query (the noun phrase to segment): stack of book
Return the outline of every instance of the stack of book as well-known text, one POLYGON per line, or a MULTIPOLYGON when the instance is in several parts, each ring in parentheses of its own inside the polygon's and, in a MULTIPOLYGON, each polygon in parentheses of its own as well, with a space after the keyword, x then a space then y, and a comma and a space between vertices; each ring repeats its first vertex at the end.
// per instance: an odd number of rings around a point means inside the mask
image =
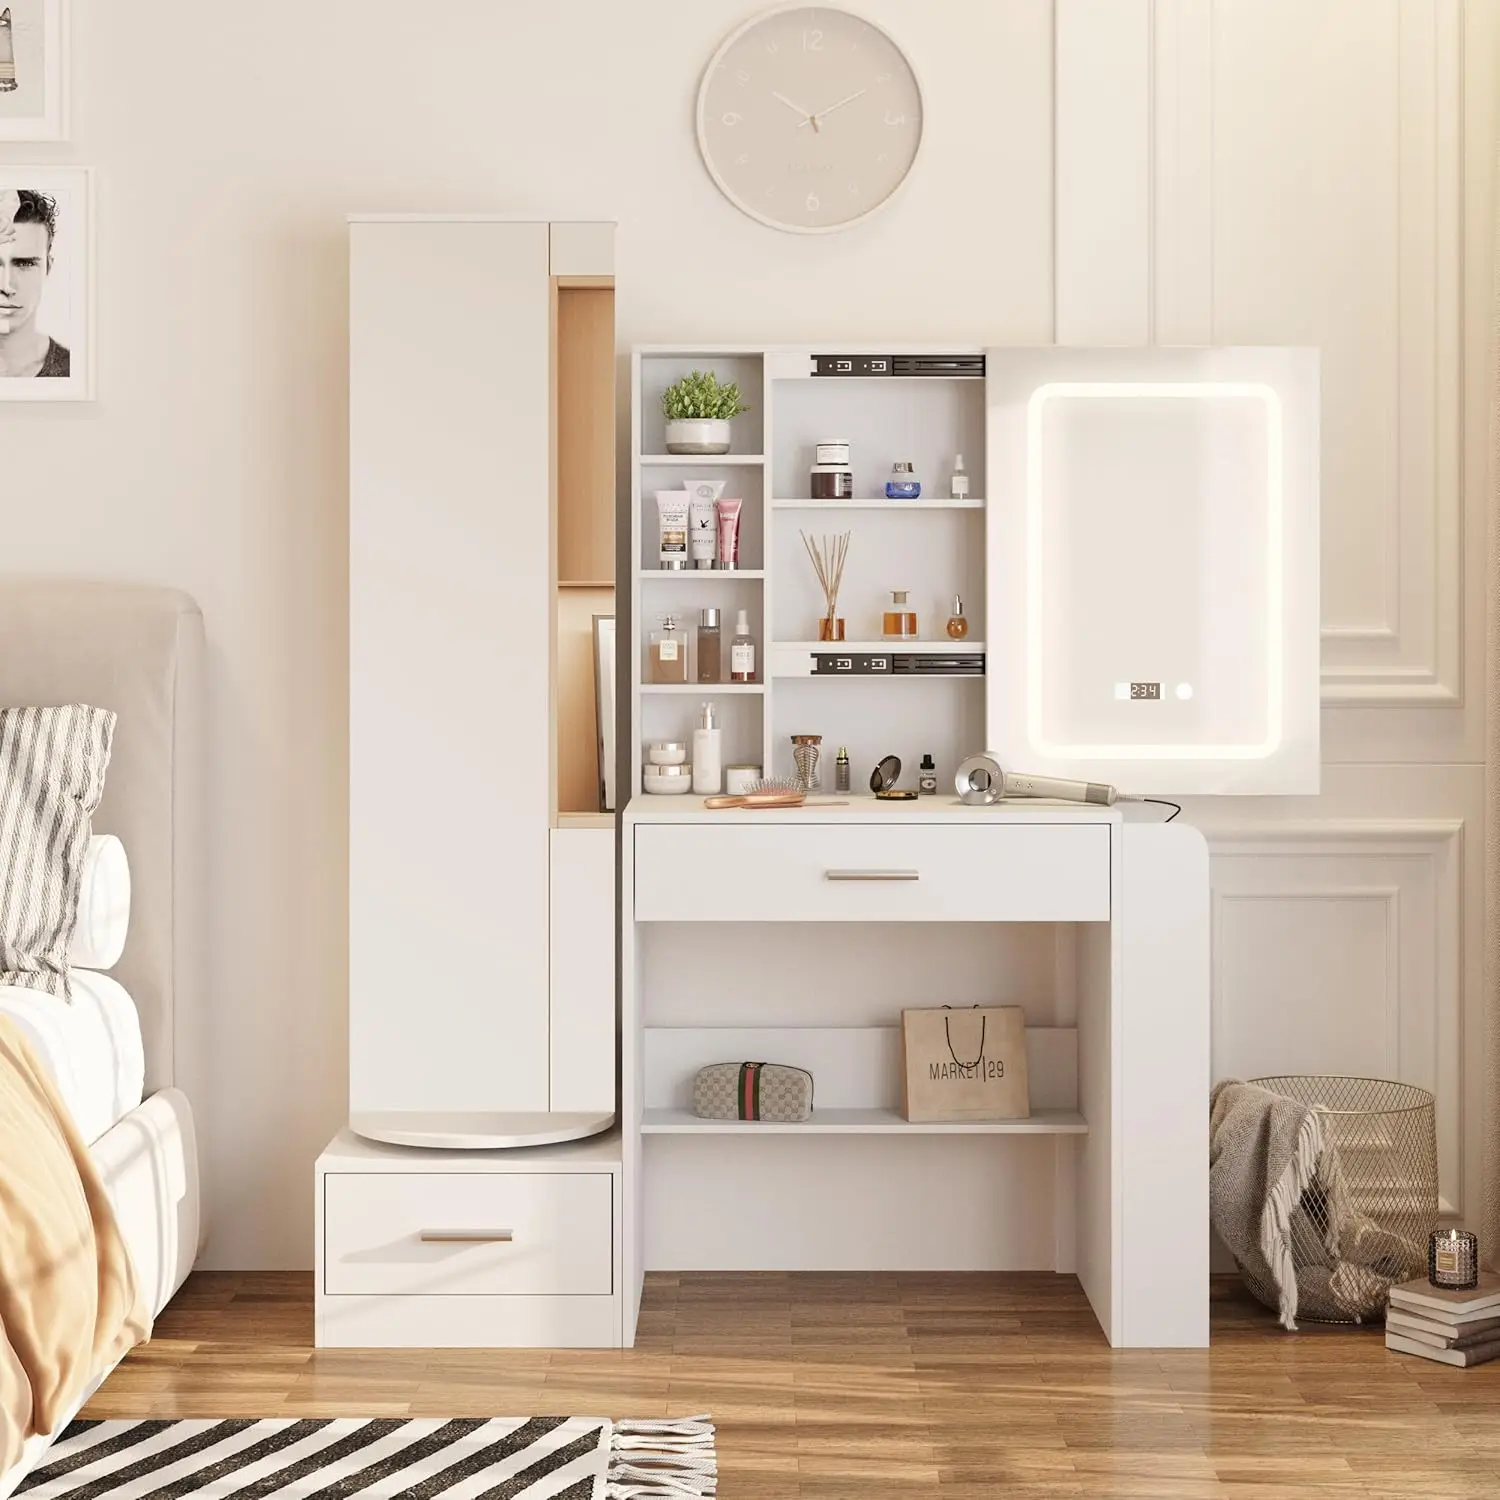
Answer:
POLYGON ((1424 1276, 1391 1289, 1386 1324, 1386 1348, 1463 1368, 1500 1357, 1500 1276, 1482 1271, 1477 1288, 1457 1292, 1432 1286, 1424 1276))

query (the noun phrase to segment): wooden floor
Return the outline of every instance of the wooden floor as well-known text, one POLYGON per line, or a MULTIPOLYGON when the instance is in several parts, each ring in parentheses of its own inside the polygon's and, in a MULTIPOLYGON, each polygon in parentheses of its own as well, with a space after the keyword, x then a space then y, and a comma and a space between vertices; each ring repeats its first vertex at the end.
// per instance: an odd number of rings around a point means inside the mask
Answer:
POLYGON ((293 1274, 196 1274, 159 1321, 154 1341, 132 1354, 88 1406, 90 1416, 194 1415, 687 1415, 708 1410, 719 1424, 722 1500, 1006 1500, 1010 1497, 1356 1497, 1500 1497, 1500 1362, 1465 1372, 1385 1352, 1380 1331, 1314 1328, 1289 1336, 1229 1282, 1215 1285, 1214 1344, 1210 1352, 1111 1352, 1071 1277, 1002 1275, 654 1275, 648 1281, 637 1348, 629 1351, 313 1351, 310 1277, 293 1274))

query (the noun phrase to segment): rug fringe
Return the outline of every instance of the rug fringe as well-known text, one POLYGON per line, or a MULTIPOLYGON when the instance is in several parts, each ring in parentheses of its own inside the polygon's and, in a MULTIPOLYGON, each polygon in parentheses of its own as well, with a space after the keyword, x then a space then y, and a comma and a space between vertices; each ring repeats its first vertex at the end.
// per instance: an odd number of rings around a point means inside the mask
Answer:
POLYGON ((685 1497, 709 1497, 717 1493, 717 1464, 714 1441, 715 1430, 707 1414, 685 1419, 620 1421, 612 1424, 605 1500, 681 1500, 685 1497))

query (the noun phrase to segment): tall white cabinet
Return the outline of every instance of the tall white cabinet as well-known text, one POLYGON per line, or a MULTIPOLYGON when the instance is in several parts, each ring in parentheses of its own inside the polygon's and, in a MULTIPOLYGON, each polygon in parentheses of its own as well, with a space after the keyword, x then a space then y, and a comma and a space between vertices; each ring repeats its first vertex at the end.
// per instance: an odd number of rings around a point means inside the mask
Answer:
POLYGON ((620 1341, 615 1221, 620 1169, 616 1135, 615 814, 602 805, 594 650, 595 617, 614 615, 613 225, 454 217, 362 216, 350 222, 350 1125, 317 1164, 318 1342, 337 1344, 611 1344, 620 1341))

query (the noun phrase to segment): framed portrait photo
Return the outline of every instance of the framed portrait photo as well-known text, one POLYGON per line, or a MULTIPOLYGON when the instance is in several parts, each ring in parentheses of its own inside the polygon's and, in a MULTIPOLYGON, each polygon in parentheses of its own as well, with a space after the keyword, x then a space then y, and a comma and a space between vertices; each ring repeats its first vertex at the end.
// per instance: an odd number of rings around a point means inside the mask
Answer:
POLYGON ((60 140, 66 138, 68 126, 67 110, 68 64, 67 0, 0 0, 0 141, 60 140))
POLYGON ((0 401, 89 400, 93 394, 92 246, 93 242, 91 173, 86 169, 0 166, 0 401))

